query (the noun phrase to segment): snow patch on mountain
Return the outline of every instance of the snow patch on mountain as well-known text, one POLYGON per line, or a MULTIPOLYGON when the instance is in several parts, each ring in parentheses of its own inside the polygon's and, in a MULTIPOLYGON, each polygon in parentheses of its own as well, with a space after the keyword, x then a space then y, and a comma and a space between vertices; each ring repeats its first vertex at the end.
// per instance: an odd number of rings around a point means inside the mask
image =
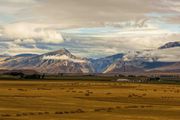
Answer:
POLYGON ((64 55, 46 55, 48 56, 43 56, 43 58, 41 59, 46 60, 66 60, 71 61, 77 63, 85 63, 88 61, 80 59, 75 59, 68 57, 70 56, 64 55))
POLYGON ((103 73, 107 73, 111 71, 117 67, 116 64, 114 64, 110 65, 104 72, 103 70, 103 73))

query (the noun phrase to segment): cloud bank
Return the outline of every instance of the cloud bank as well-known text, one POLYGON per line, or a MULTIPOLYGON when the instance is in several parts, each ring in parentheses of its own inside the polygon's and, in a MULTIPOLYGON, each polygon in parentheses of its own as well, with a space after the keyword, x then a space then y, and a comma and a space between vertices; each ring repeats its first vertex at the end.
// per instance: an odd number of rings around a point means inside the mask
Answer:
POLYGON ((54 28, 53 29, 53 25, 43 24, 25 23, 12 23, 14 24, 9 24, 2 27, 0 33, 0 41, 3 43, 5 43, 4 50, 5 50, 9 53, 11 53, 12 49, 13 46, 14 50, 13 54, 16 54, 20 52, 29 52, 33 51, 38 53, 38 49, 39 51, 47 51, 41 47, 36 46, 39 44, 43 45, 48 44, 59 44, 63 42, 64 41, 62 36, 60 32, 56 32, 58 31, 54 28), (18 50, 15 50, 16 49, 18 50))
POLYGON ((180 41, 180 0, 105 0, 34 0, 0 0, 0 47, 2 51, 1 53, 16 54, 25 52, 28 53, 41 53, 62 48, 66 48, 73 52, 74 54, 86 57, 101 57, 118 53, 123 53, 127 54, 130 50, 133 53, 137 51, 145 51, 149 50, 154 51, 152 55, 161 57, 161 60, 168 60, 174 61, 175 59, 180 61, 180 58, 176 49, 165 51, 155 50, 160 46, 168 42, 180 41))

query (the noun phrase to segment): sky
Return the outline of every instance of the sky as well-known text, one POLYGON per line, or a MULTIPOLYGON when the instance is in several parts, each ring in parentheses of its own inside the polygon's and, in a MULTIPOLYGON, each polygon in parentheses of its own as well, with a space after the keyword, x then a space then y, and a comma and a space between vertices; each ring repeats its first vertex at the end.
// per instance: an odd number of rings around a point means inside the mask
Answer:
POLYGON ((161 56, 163 61, 180 61, 180 55, 178 52, 180 48, 175 48, 167 50, 158 50, 157 48, 169 42, 180 41, 180 0, 0 0, 0 54, 12 54, 12 55, 24 53, 33 53, 40 54, 59 49, 65 48, 72 52, 73 54, 84 57, 91 57, 96 58, 119 53, 127 53, 137 51, 145 52, 150 51, 154 51, 148 54, 156 56, 161 56))

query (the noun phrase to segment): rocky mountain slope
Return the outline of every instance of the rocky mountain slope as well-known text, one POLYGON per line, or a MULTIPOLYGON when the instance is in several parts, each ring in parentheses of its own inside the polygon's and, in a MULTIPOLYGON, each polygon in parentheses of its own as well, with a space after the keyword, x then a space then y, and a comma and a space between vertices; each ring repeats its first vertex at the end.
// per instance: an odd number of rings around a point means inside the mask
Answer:
POLYGON ((54 51, 39 55, 35 54, 22 54, 14 56, 0 56, 0 69, 8 69, 12 70, 27 69, 35 70, 41 73, 57 74, 62 73, 111 73, 132 72, 136 72, 157 71, 176 71, 174 72, 180 71, 179 68, 180 70, 179 62, 166 62, 158 61, 158 58, 152 56, 148 54, 144 54, 144 52, 136 52, 132 54, 117 54, 110 56, 102 58, 97 59, 85 58, 78 57, 72 54, 67 50, 66 49, 62 49, 60 50, 54 51))
POLYGON ((39 71, 37 72, 53 74, 64 73, 92 73, 93 71, 93 69, 90 64, 89 61, 84 58, 77 57, 71 54, 68 50, 64 49, 62 49, 60 50, 51 52, 40 55, 36 55, 28 56, 25 57, 20 55, 14 57, 10 57, 10 58, 5 60, 0 66, 1 68, 10 69, 33 69, 39 71))
POLYGON ((114 73, 129 72, 139 72, 144 71, 143 67, 141 67, 135 64, 139 64, 131 61, 126 62, 126 61, 121 60, 119 61, 114 63, 109 66, 103 73, 114 73))
POLYGON ((108 67, 115 62, 121 60, 123 56, 123 54, 116 54, 114 55, 102 58, 96 59, 92 59, 90 60, 92 64, 93 68, 94 68, 96 73, 101 73, 105 70, 108 68, 106 67, 108 67))
POLYGON ((167 62, 151 61, 139 61, 133 60, 135 61, 119 61, 110 65, 104 72, 105 73, 113 73, 128 72, 141 72, 154 71, 154 70, 168 66, 171 66, 177 63, 175 62, 167 62))

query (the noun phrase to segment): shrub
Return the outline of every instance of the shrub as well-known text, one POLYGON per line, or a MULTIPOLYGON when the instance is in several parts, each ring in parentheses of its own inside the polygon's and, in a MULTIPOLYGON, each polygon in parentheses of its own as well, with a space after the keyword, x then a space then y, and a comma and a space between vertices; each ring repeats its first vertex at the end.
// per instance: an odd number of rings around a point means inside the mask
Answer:
POLYGON ((89 93, 85 93, 85 96, 90 96, 90 94, 89 93))

